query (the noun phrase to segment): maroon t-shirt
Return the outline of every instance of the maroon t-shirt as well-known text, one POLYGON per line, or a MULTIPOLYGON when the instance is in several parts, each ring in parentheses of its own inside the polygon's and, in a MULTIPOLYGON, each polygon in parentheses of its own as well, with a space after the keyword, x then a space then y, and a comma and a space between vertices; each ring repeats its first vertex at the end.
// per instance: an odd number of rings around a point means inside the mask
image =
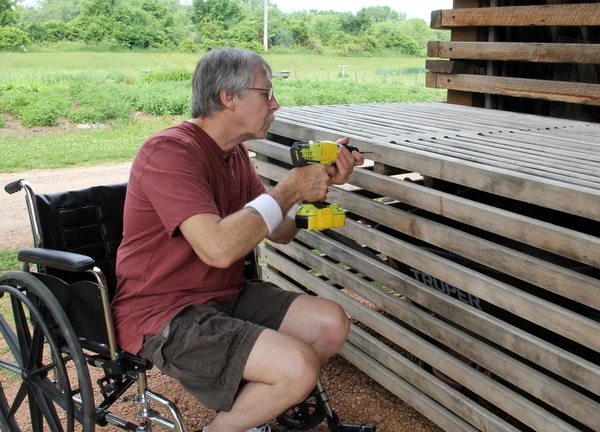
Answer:
POLYGON ((142 146, 133 163, 125 199, 123 241, 118 250, 116 267, 117 277, 117 291, 111 306, 119 347, 135 354, 142 348, 143 335, 155 334, 179 310, 187 304, 201 304, 213 299, 231 301, 236 299, 244 281, 243 273, 244 259, 239 260, 227 269, 213 268, 201 261, 178 228, 183 221, 198 213, 214 213, 223 218, 242 209, 245 204, 266 191, 250 161, 246 148, 241 143, 231 152, 222 151, 213 139, 194 123, 184 122, 151 136, 142 146))

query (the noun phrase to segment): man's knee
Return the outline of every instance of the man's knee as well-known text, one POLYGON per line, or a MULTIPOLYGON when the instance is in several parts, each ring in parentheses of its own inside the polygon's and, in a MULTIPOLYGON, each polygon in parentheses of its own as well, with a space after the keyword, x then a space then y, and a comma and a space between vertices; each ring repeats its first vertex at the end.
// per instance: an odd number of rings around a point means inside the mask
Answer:
POLYGON ((299 344, 293 348, 293 351, 290 356, 291 360, 287 362, 286 369, 282 377, 285 386, 289 391, 294 393, 294 397, 298 399, 296 402, 303 400, 306 396, 314 387, 318 379, 320 370, 320 359, 316 351, 308 345, 304 344, 299 344))
POLYGON ((327 339, 327 342, 333 345, 341 347, 345 341, 348 335, 350 327, 350 322, 343 308, 338 304, 332 301, 327 300, 328 304, 328 312, 320 319, 322 320, 321 324, 323 328, 321 332, 322 338, 327 339))

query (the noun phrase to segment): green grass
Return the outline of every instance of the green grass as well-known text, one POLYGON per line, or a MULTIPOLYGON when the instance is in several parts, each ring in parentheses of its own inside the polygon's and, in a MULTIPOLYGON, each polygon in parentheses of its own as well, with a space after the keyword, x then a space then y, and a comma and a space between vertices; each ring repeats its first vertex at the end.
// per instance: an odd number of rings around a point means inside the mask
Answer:
POLYGON ((20 249, 0 249, 0 274, 8 271, 17 270, 22 267, 17 259, 17 255, 20 249))
MULTIPOLYGON (((200 55, 192 54, 149 52, 86 52, 69 52, 3 53, 0 57, 0 125, 2 136, 0 151, 0 172, 13 172, 36 168, 55 168, 131 160, 144 140, 153 133, 190 115, 191 73, 200 55), (17 117, 24 127, 57 125, 65 119, 73 123, 103 123, 106 129, 76 130, 69 128, 68 132, 58 132, 29 134, 6 129, 8 113, 17 117), (140 121, 133 116, 138 111, 154 117, 149 121, 140 121)), ((425 73, 421 73, 424 65, 424 58, 395 56, 383 57, 340 57, 329 55, 317 55, 299 52, 292 54, 269 54, 265 56, 275 71, 286 70, 292 75, 288 79, 274 78, 276 97, 282 106, 430 101, 443 100, 446 92, 424 87, 425 73), (339 65, 347 65, 346 73, 341 77, 339 65)))
MULTIPOLYGON (((115 71, 136 76, 143 75, 142 70, 171 69, 193 69, 202 54, 144 52, 51 52, 21 53, 5 52, 0 57, 0 70, 7 73, 72 71, 115 71)), ((330 55, 302 54, 267 54, 263 55, 275 71, 287 70, 291 72, 291 79, 326 79, 328 71, 330 79, 338 76, 340 65, 348 65, 347 73, 351 77, 364 77, 365 82, 372 81, 378 69, 424 68, 426 58, 400 56, 354 57, 342 57, 330 55)))
POLYGON ((2 137, 3 144, 0 148, 0 172, 14 172, 37 168, 55 168, 79 165, 94 165, 107 162, 114 162, 131 161, 144 140, 154 133, 178 122, 179 118, 164 117, 152 119, 147 121, 140 120, 126 126, 118 126, 114 128, 83 130, 78 130, 67 133, 8 135, 2 137))

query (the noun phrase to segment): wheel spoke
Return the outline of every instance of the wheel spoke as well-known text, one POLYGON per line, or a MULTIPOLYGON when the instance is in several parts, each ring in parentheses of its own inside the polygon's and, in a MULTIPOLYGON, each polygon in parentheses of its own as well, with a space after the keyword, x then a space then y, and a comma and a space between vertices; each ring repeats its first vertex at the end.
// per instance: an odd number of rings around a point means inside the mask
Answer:
POLYGON ((56 402, 58 400, 47 397, 47 395, 38 389, 34 388, 30 394, 33 393, 38 406, 51 431, 55 432, 63 432, 64 430, 57 413, 56 409, 54 405, 53 400, 56 402))
POLYGON ((22 372, 22 368, 17 364, 13 362, 9 362, 4 360, 0 360, 0 368, 10 371, 20 376, 22 372))
MULTIPOLYGON (((0 330, 10 350, 19 362, 21 356, 20 355, 20 349, 16 335, 11 327, 2 315, 0 313, 0 330)), ((21 368, 23 366, 20 364, 21 368)))
MULTIPOLYGON (((37 367, 42 366, 44 347, 44 335, 41 326, 36 324, 33 330, 33 336, 31 341, 29 357, 27 362, 26 369, 28 370, 37 369, 37 367)), ((39 370, 37 370, 33 373, 39 373, 39 370)))
POLYGON ((23 363, 20 367, 24 367, 26 361, 29 357, 29 349, 31 342, 31 333, 30 335, 28 320, 24 310, 23 305, 15 296, 11 296, 11 300, 16 329, 21 353, 20 357, 23 363))
POLYGON ((25 382, 22 382, 20 387, 10 408, 6 416, 9 421, 15 414, 20 407, 24 399, 27 394, 27 386, 25 382))
POLYGON ((39 406, 36 402, 36 399, 31 388, 29 388, 28 391, 29 407, 31 419, 32 426, 32 430, 36 431, 40 431, 43 427, 43 423, 42 414, 39 406))

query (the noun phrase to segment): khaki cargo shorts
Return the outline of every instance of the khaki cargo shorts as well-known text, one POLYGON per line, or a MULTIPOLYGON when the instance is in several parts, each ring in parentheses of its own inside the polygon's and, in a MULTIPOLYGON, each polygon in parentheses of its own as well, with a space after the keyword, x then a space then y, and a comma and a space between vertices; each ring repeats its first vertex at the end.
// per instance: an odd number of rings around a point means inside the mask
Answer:
POLYGON ((179 381, 186 390, 200 401, 205 407, 219 411, 229 411, 240 386, 245 365, 251 351, 260 333, 266 328, 277 330, 281 324, 293 300, 300 294, 283 290, 270 283, 259 281, 247 281, 239 297, 235 302, 219 303, 212 301, 199 305, 190 305, 183 308, 155 335, 146 335, 139 355, 149 360, 166 375, 179 381))

